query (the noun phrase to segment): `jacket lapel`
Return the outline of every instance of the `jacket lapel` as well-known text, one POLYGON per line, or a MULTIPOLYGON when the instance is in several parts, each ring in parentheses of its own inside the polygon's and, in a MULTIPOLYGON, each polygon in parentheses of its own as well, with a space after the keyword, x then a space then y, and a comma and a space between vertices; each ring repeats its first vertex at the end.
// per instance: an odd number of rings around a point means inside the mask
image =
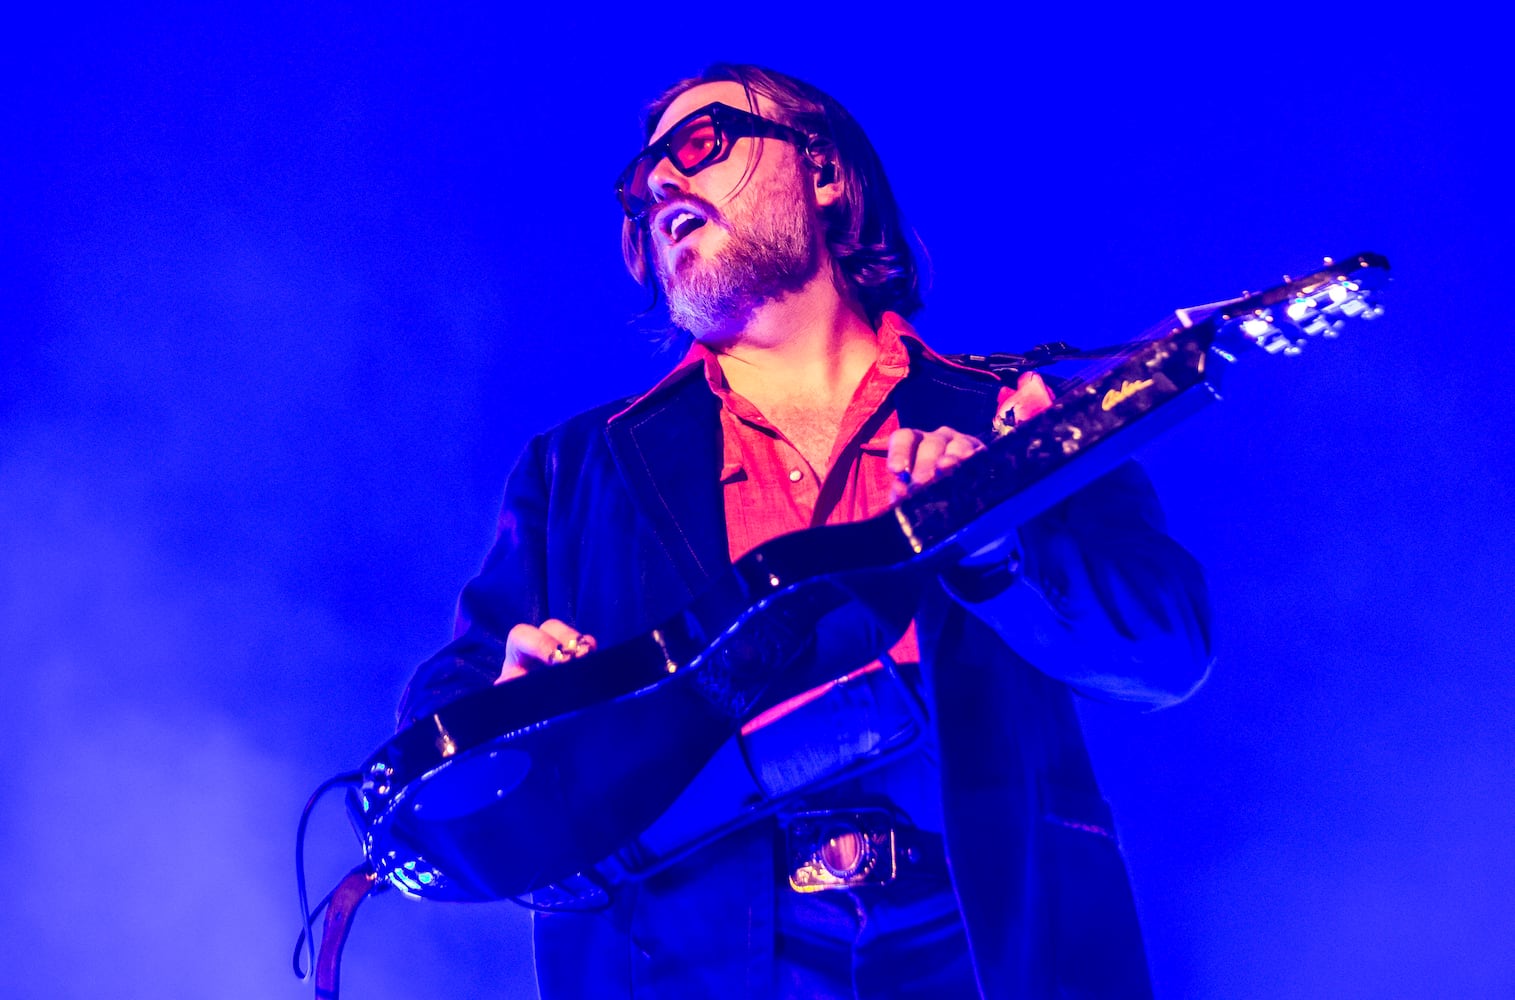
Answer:
POLYGON ((721 436, 718 399, 706 388, 696 365, 683 377, 664 384, 609 421, 606 430, 607 444, 634 503, 691 593, 698 594, 710 579, 730 565, 720 484, 721 436))

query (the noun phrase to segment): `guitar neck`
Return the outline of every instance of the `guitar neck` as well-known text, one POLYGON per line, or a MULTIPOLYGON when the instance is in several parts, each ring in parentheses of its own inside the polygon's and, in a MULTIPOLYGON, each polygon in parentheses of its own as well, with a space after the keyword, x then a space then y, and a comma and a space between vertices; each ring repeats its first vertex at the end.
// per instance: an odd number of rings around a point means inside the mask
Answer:
POLYGON ((1066 389, 1050 408, 991 444, 986 451, 899 504, 892 513, 912 551, 921 555, 949 549, 961 556, 988 544, 1130 457, 1137 448, 1218 397, 1219 372, 1245 354, 1297 355, 1311 339, 1333 339, 1349 321, 1375 319, 1383 309, 1371 300, 1375 287, 1386 279, 1389 263, 1382 256, 1364 253, 1305 276, 1255 294, 1178 311, 1095 376, 1066 389))
POLYGON ((1105 371, 1062 394, 1050 408, 989 445, 986 451, 900 503, 892 512, 914 553, 931 554, 948 547, 964 555, 999 537, 1116 466, 1146 442, 1215 399, 1214 327, 1210 322, 1145 343, 1105 371))

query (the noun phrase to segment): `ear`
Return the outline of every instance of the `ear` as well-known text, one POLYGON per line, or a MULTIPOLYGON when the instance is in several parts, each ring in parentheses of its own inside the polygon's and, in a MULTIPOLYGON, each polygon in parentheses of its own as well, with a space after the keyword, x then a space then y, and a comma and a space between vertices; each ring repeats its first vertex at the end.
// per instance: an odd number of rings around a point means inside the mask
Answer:
POLYGON ((807 158, 816 171, 815 183, 816 201, 818 207, 825 208, 840 203, 845 193, 845 180, 837 161, 835 148, 827 139, 815 139, 806 151, 807 158))

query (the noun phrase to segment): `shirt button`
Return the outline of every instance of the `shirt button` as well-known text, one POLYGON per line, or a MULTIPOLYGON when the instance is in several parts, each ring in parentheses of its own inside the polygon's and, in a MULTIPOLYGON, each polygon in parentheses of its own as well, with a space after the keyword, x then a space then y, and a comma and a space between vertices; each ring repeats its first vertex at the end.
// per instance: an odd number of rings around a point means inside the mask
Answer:
POLYGON ((799 482, 803 477, 802 471, 798 469, 794 469, 789 472, 789 478, 791 482, 799 482))

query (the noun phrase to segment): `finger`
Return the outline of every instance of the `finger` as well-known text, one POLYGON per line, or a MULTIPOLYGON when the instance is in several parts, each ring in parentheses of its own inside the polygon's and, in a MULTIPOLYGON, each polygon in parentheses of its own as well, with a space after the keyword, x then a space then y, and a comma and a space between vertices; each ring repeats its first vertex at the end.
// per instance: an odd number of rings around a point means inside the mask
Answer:
POLYGON ((917 443, 922 435, 920 431, 901 427, 890 434, 887 445, 886 467, 890 473, 897 476, 911 470, 917 443))
POLYGON ((984 450, 984 445, 976 438, 965 434, 955 433, 948 441, 943 452, 943 460, 950 459, 952 464, 971 457, 978 452, 984 450))
POLYGON ((886 468, 891 475, 890 490, 891 502, 901 500, 909 491, 912 480, 912 469, 916 447, 922 432, 906 428, 900 428, 891 433, 887 443, 886 468))
POLYGON ((1055 398, 1050 388, 1040 374, 1036 372, 1026 372, 1019 376, 1017 382, 1016 393, 1027 395, 1029 403, 1034 403, 1042 408, 1051 405, 1055 398))
POLYGON ((533 661, 537 664, 548 663, 559 644, 559 640, 541 628, 525 624, 521 624, 514 627, 507 636, 506 655, 507 660, 514 660, 518 662, 533 661))
POLYGON ((556 650, 548 659, 549 663, 562 662, 585 655, 596 648, 596 643, 593 637, 579 632, 573 627, 557 619, 548 619, 539 627, 557 642, 556 650))
POLYGON ((935 473, 952 467, 984 449, 984 445, 976 438, 945 426, 925 436, 917 456, 917 467, 934 453, 936 458, 932 465, 931 472, 935 473))
POLYGON ((501 683, 523 675, 550 662, 558 648, 559 642, 541 629, 524 623, 512 628, 507 637, 505 654, 500 675, 494 683, 501 683))
POLYGON ((1019 377, 1016 388, 1007 401, 1014 416, 1014 424, 1024 423, 1050 407, 1054 400, 1052 393, 1040 375, 1034 372, 1026 372, 1019 377))
POLYGON ((917 486, 930 481, 934 478, 948 441, 947 436, 938 431, 923 434, 917 447, 911 469, 912 479, 917 486))
POLYGON ((918 432, 904 428, 893 431, 887 441, 886 456, 886 468, 890 476, 889 488, 891 503, 900 500, 908 493, 911 481, 910 471, 918 432))
POLYGON ((553 618, 549 618, 541 624, 540 629, 549 636, 559 645, 567 645, 575 641, 579 634, 577 630, 563 621, 553 618))
POLYGON ((573 650, 577 648, 577 631, 562 621, 555 619, 547 619, 539 628, 554 641, 555 645, 546 658, 548 665, 555 665, 567 662, 575 656, 573 650))

